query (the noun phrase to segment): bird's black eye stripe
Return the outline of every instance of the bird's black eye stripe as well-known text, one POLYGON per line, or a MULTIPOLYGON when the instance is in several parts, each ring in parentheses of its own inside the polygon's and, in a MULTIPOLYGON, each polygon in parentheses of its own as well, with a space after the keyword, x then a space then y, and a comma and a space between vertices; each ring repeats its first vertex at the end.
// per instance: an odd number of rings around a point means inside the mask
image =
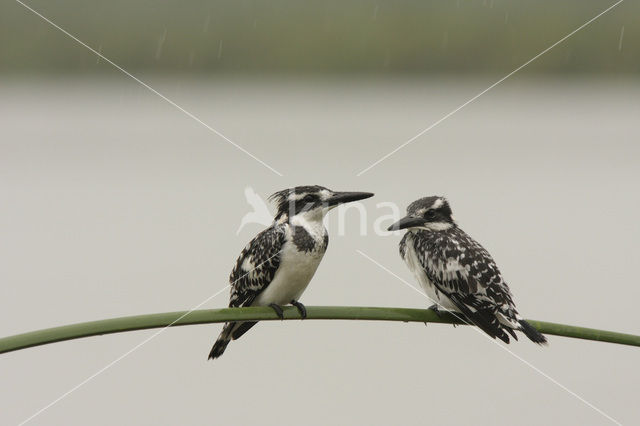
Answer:
POLYGON ((435 211, 433 210, 427 210, 425 213, 425 217, 433 217, 435 215, 435 211))

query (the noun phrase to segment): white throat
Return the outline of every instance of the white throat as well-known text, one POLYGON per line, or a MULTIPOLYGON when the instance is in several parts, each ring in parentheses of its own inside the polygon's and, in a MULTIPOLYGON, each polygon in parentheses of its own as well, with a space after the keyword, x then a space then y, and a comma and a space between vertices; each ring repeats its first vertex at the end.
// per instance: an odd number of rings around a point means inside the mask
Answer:
POLYGON ((326 230, 323 223, 324 213, 321 209, 315 209, 299 213, 290 218, 290 223, 295 226, 301 226, 305 228, 311 235, 324 235, 326 232, 326 230))

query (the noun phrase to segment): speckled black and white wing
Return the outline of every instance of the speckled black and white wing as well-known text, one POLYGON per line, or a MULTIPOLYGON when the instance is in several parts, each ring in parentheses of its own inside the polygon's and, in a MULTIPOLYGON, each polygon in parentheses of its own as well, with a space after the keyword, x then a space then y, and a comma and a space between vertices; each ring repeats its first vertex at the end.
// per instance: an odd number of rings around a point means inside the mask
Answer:
MULTIPOLYGON (((285 241, 287 224, 275 223, 274 225, 258 234, 241 252, 229 277, 231 290, 229 307, 241 307, 250 306, 258 295, 271 283, 280 265, 282 252, 285 241)), ((210 359, 216 358, 222 355, 230 341, 238 338, 248 331, 256 322, 226 322, 220 335, 213 346, 209 355, 210 359)))
POLYGON ((492 337, 498 338, 509 344, 508 333, 517 340, 513 329, 522 330, 530 338, 538 343, 542 343, 543 337, 520 317, 515 307, 511 293, 491 255, 478 243, 458 227, 437 232, 423 231, 408 232, 400 247, 402 257, 407 260, 409 254, 414 255, 417 259, 428 280, 433 286, 437 297, 442 293, 458 311, 462 313, 472 322, 492 337))
POLYGON ((229 277, 231 292, 229 307, 237 307, 250 306, 255 298, 273 279, 280 265, 281 259, 281 253, 285 240, 287 224, 275 224, 275 225, 259 233, 241 252, 229 277))

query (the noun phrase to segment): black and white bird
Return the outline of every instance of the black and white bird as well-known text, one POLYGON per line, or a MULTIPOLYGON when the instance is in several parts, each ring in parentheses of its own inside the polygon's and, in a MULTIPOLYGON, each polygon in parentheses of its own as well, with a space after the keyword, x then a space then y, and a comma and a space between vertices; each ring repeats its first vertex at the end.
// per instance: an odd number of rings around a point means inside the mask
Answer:
POLYGON ((388 228, 389 231, 404 229, 408 230, 400 242, 400 255, 408 266, 429 298, 436 303, 430 307, 438 313, 438 309, 450 310, 465 315, 462 319, 476 325, 490 336, 509 343, 509 337, 507 333, 517 340, 515 330, 520 330, 532 341, 539 344, 546 344, 546 338, 520 316, 516 309, 511 293, 496 264, 488 252, 477 242, 458 227, 452 216, 452 211, 446 199, 437 195, 418 199, 407 207, 407 216, 388 228))
MULTIPOLYGON (((271 306, 282 319, 284 313, 280 305, 291 304, 297 307, 302 317, 306 318, 306 309, 298 300, 311 280, 326 250, 328 243, 328 234, 322 220, 328 211, 340 204, 369 198, 375 194, 364 192, 336 192, 320 186, 299 186, 274 193, 269 199, 275 202, 277 211, 273 224, 250 241, 240 254, 230 276, 231 293, 229 307, 262 306, 271 306)), ((226 323, 211 350, 209 358, 214 359, 222 355, 230 341, 239 338, 258 322, 252 321, 226 323)))

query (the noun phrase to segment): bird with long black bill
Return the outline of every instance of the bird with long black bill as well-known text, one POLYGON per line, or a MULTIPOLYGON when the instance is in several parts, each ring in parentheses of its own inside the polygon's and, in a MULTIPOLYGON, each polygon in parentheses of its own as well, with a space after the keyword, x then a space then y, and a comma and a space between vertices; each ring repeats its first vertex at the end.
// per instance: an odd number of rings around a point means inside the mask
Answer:
POLYGON ((450 205, 444 197, 430 196, 418 200, 410 204, 407 209, 407 216, 389 227, 389 231, 408 229, 400 243, 400 255, 408 266, 427 295, 435 304, 429 307, 437 312, 441 309, 455 311, 463 320, 477 326, 490 336, 509 343, 509 335, 517 340, 516 330, 523 332, 529 339, 538 344, 546 344, 546 338, 520 316, 516 309, 510 290, 495 262, 487 251, 477 242, 459 228, 452 216, 450 205))
MULTIPOLYGON (((323 218, 331 209, 341 204, 369 198, 375 194, 364 192, 336 192, 321 186, 300 186, 276 192, 269 199, 275 202, 277 211, 272 225, 257 235, 243 250, 238 258, 230 276, 231 293, 229 307, 262 306, 271 306, 279 317, 283 318, 282 305, 291 304, 297 307, 302 317, 306 318, 306 307, 298 300, 311 280, 326 250, 328 243, 328 233, 323 224, 323 218)), ((252 321, 226 322, 220 335, 210 351, 209 358, 214 359, 222 355, 230 341, 239 338, 258 322, 252 321)))

